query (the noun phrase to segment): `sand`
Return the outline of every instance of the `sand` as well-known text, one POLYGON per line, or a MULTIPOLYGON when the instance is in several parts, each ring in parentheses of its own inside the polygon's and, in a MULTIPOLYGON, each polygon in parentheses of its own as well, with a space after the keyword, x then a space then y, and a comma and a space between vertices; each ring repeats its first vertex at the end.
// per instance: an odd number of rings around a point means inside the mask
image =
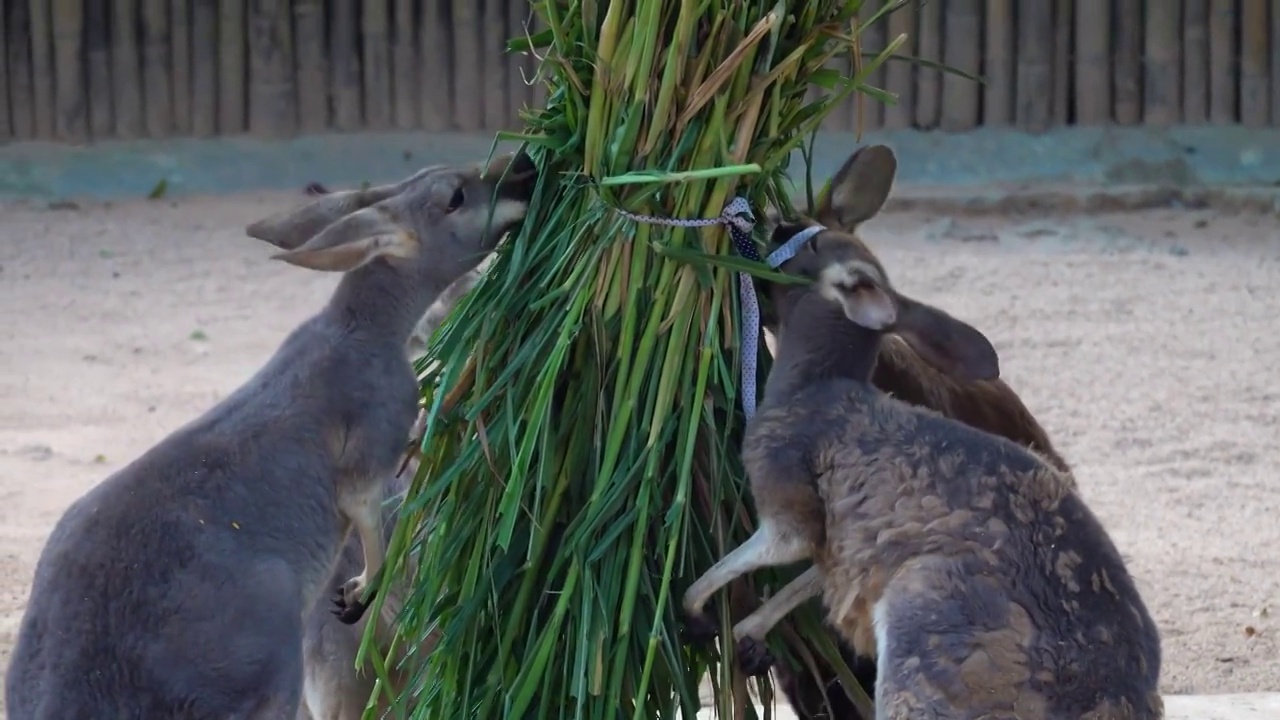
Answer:
MULTIPOLYGON (((1280 446, 1280 331, 1280 245, 1273 217, 1229 217, 1211 210, 1161 210, 1122 215, 1027 218, 963 218, 914 213, 885 215, 865 228, 901 290, 944 307, 982 329, 1001 352, 1003 372, 1075 468, 1084 496, 1112 533, 1164 633, 1163 690, 1169 694, 1280 691, 1280 446)), ((269 247, 243 235, 244 224, 301 198, 278 194, 53 208, 40 204, 0 204, 0 580, 6 600, 0 619, 0 662, 5 666, 38 555, 50 529, 69 502, 241 383, 273 352, 288 330, 322 303, 337 278, 268 261, 269 247)))

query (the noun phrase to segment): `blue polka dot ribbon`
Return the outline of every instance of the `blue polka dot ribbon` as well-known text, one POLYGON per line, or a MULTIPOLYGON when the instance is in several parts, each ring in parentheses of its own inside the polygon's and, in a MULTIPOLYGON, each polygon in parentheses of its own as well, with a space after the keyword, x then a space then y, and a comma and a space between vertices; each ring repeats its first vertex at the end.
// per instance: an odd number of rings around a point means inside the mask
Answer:
MULTIPOLYGON (((760 310, 752 276, 746 272, 738 272, 742 324, 740 341, 741 355, 741 390, 743 410, 748 420, 755 415, 757 400, 757 364, 760 333, 760 310)), ((749 260, 761 262, 752 234, 756 222, 747 199, 737 196, 725 207, 720 216, 714 218, 676 219, 632 213, 618 209, 619 213, 635 221, 674 227, 704 227, 724 224, 738 254, 749 260)), ((795 256, 801 246, 824 228, 820 225, 812 225, 799 232, 769 255, 764 261, 772 270, 795 256)))

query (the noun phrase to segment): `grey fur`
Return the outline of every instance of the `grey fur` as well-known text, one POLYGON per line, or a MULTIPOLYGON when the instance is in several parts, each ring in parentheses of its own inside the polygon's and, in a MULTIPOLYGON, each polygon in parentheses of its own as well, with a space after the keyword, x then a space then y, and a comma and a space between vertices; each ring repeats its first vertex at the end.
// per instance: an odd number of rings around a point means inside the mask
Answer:
MULTIPOLYGON (((343 623, 334 618, 325 603, 313 603, 304 621, 303 657, 304 685, 297 720, 359 720, 374 690, 375 678, 371 668, 356 668, 356 659, 369 619, 367 615, 354 624, 343 623)), ((407 348, 410 359, 424 353, 431 338, 462 296, 475 285, 491 256, 450 285, 429 308, 416 326, 407 348)), ((403 471, 387 480, 384 496, 385 541, 389 542, 398 520, 400 503, 418 469, 417 450, 411 450, 403 471)), ((384 654, 393 639, 395 621, 403 604, 405 588, 402 580, 392 586, 384 600, 374 633, 375 646, 384 654)), ((359 537, 353 534, 348 537, 328 582, 329 587, 337 586, 360 570, 363 550, 359 537)), ((412 675, 405 666, 396 664, 392 673, 393 692, 400 693, 412 675)), ((422 412, 409 436, 416 439, 425 428, 426 415, 422 412)), ((434 648, 434 638, 416 647, 417 657, 423 657, 434 648)), ((379 718, 385 714, 388 705, 379 697, 379 718)), ((412 655, 404 649, 395 662, 402 663, 412 655)))
MULTIPOLYGON (((997 377, 999 360, 989 342, 972 327, 895 291, 878 260, 850 234, 828 230, 782 270, 814 279, 815 285, 769 287, 777 311, 779 351, 759 412, 749 424, 743 452, 760 523, 755 534, 695 582, 683 599, 692 627, 708 626, 702 607, 716 590, 746 571, 811 559, 814 565, 732 629, 745 670, 760 673, 772 663, 763 640, 775 623, 808 599, 822 594, 830 623, 858 653, 877 658, 876 718, 884 720, 928 717, 953 720, 1156 720, 1164 715, 1158 687, 1161 654, 1159 633, 1111 539, 1078 494, 1073 479, 1042 456, 1007 440, 889 397, 869 383, 883 334, 893 331, 937 370, 963 380, 997 377)), ((783 225, 773 237, 779 244, 801 228, 783 225)))
POLYGON ((325 586, 349 529, 360 532, 364 570, 343 588, 340 606, 346 621, 359 620, 360 594, 381 565, 384 534, 381 509, 385 480, 395 471, 417 411, 417 383, 403 350, 415 323, 444 288, 476 265, 525 214, 533 183, 533 166, 524 156, 501 158, 488 168, 430 167, 395 185, 323 196, 300 209, 250 225, 247 233, 283 249, 278 258, 303 267, 346 272, 327 306, 292 332, 264 367, 222 402, 172 434, 72 504, 55 526, 42 552, 6 679, 6 704, 10 720, 64 720, 71 718, 216 720, 296 717, 302 690, 303 614, 330 589, 325 586), (499 198, 489 226, 491 197, 499 198))
POLYGON ((478 282, 491 265, 495 255, 489 255, 475 268, 469 271, 449 286, 429 308, 415 327, 409 342, 410 354, 416 356, 424 354, 433 334, 447 318, 457 304, 478 282))

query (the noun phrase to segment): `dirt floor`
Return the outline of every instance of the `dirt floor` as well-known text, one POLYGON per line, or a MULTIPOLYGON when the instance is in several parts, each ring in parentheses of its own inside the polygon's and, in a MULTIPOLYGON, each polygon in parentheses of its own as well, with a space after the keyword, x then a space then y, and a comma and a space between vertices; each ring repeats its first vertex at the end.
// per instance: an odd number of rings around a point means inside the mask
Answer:
MULTIPOLYGON (((1210 210, 1168 211, 1090 217, 970 218, 920 214, 886 215, 866 227, 866 238, 880 253, 900 289, 946 308, 985 331, 1001 353, 1004 376, 1036 413, 1077 472, 1082 491, 1125 555, 1164 634, 1163 688, 1168 693, 1280 691, 1280 439, 1280 331, 1280 241, 1274 218, 1225 216, 1210 210)), ((0 626, 0 663, 5 664, 44 537, 69 502, 242 382, 272 353, 291 326, 319 307, 337 278, 268 261, 269 247, 243 235, 244 224, 299 199, 299 195, 262 195, 53 208, 40 204, 0 205, 0 583, 6 598, 0 626)))

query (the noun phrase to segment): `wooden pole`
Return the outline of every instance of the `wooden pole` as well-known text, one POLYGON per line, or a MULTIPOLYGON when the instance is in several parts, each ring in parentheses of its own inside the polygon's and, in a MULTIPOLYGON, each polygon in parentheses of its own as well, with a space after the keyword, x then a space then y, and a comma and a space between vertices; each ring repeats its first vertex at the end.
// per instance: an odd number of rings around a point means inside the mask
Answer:
POLYGON ((112 36, 112 96, 115 115, 115 137, 128 139, 139 137, 143 131, 143 99, 136 27, 139 22, 137 0, 111 0, 112 14, 111 22, 112 36))
POLYGON ((111 21, 110 0, 86 0, 84 8, 85 30, 84 50, 85 56, 89 128, 90 136, 96 140, 112 137, 114 125, 113 69, 110 25, 111 21))
POLYGON ((1209 63, 1208 0, 1184 0, 1182 60, 1183 72, 1183 89, 1182 98, 1183 122, 1190 124, 1202 124, 1207 121, 1209 112, 1208 81, 1209 63))
POLYGON ((1111 57, 1111 0, 1077 0, 1075 18, 1075 118, 1077 125, 1098 126, 1108 124, 1112 118, 1111 99, 1112 86, 1111 57))
POLYGON ((484 124, 483 102, 484 98, 484 78, 481 66, 481 55, 482 49, 479 7, 475 0, 453 0, 452 11, 454 60, 455 94, 453 99, 454 125, 457 130, 472 131, 481 129, 484 124))
POLYGON ((1140 122, 1142 106, 1141 67, 1143 27, 1142 0, 1116 0, 1115 33, 1116 45, 1114 59, 1114 101, 1115 121, 1122 125, 1133 125, 1140 122))
POLYGON ((508 110, 506 78, 502 76, 505 65, 505 48, 507 36, 506 23, 506 9, 496 2, 491 1, 484 3, 482 27, 482 51, 477 60, 482 73, 486 80, 483 84, 483 128, 487 131, 497 131, 508 127, 512 113, 508 110))
POLYGON ((417 97, 420 85, 417 74, 423 70, 415 49, 416 31, 414 19, 415 0, 395 0, 393 29, 392 86, 394 101, 394 124, 398 129, 407 130, 419 127, 419 103, 417 97))
MULTIPOLYGON (((884 126, 884 113, 885 105, 880 102, 858 95, 850 98, 850 102, 854 129, 858 129, 859 121, 863 132, 872 132, 884 126)), ((862 28, 860 39, 864 54, 862 60, 864 64, 873 57, 868 53, 880 53, 886 46, 886 23, 882 21, 862 28)), ((867 82, 874 87, 884 89, 886 85, 886 66, 882 66, 868 77, 867 82)), ((880 8, 878 3, 865 2, 861 10, 862 22, 868 20, 880 8)))
POLYGON ((1234 1, 1212 0, 1209 5, 1210 59, 1210 121, 1215 124, 1232 124, 1236 119, 1237 92, 1235 64, 1236 58, 1236 10, 1234 1))
POLYGON ((1017 73, 1015 116, 1018 127, 1031 132, 1042 132, 1048 129, 1051 123, 1052 102, 1053 4, 1044 0, 1019 0, 1018 6, 1017 73))
POLYGON ((365 129, 382 130, 391 127, 392 113, 389 16, 386 2, 362 1, 362 49, 365 129))
MULTIPOLYGON (((419 97, 423 127, 429 131, 443 131, 451 128, 453 121, 454 73, 449 38, 450 22, 448 2, 438 1, 424 6, 419 32, 420 38, 419 45, 422 54, 419 97)), ((525 3, 513 1, 510 5, 528 7, 525 3)))
POLYGON ((55 75, 52 44, 53 40, 50 0, 28 0, 29 4, 31 71, 33 83, 34 118, 37 138, 54 139, 57 135, 55 114, 55 75))
MULTIPOLYGON (((915 123, 918 128, 930 129, 937 127, 940 121, 941 80, 939 71, 924 67, 917 67, 917 89, 915 123)), ((936 62, 942 62, 941 8, 938 2, 926 2, 919 7, 918 50, 919 57, 936 62)))
MULTIPOLYGON (((531 99, 531 90, 525 81, 532 78, 534 67, 531 55, 510 52, 507 56, 507 89, 509 120, 512 127, 520 127, 519 111, 528 105, 531 99)), ((510 38, 523 38, 530 29, 526 27, 530 10, 529 3, 513 1, 506 3, 507 11, 507 27, 510 38)))
POLYGON ((299 130, 305 133, 317 133, 329 128, 329 111, 326 28, 325 5, 324 0, 294 0, 295 68, 297 81, 299 130))
POLYGON ((280 138, 292 136, 297 130, 297 98, 292 29, 292 11, 289 0, 250 0, 249 16, 249 131, 261 137, 280 138))
POLYGON ((142 68, 146 134, 153 138, 163 138, 171 135, 173 128, 172 84, 168 11, 168 0, 142 0, 142 68))
POLYGON ((6 0, 9 4, 9 16, 6 28, 7 35, 8 69, 10 75, 9 96, 12 134, 16 140, 27 140, 35 138, 34 92, 31 68, 31 41, 29 3, 18 0, 6 0))
POLYGON ((1144 60, 1143 83, 1143 120, 1149 125, 1159 127, 1172 125, 1180 119, 1181 99, 1180 95, 1181 39, 1181 0, 1163 0, 1160 9, 1148 8, 1145 19, 1143 54, 1144 60))
MULTIPOLYGON (((946 4, 944 13, 945 36, 943 60, 946 65, 977 75, 981 72, 981 48, 976 39, 981 37, 982 21, 982 0, 951 0, 946 4)), ((967 130, 976 126, 979 121, 980 85, 957 75, 947 74, 942 77, 942 129, 949 131, 967 130)))
POLYGON ((983 93, 983 123, 994 127, 1010 125, 1014 120, 1015 50, 1013 0, 986 0, 986 32, 984 65, 983 69, 986 82, 983 93))
POLYGON ((173 128, 178 135, 187 136, 192 133, 192 87, 191 0, 170 0, 170 40, 172 67, 171 72, 171 90, 173 114, 173 128))
POLYGON ((1053 0, 1054 4, 1052 63, 1052 100, 1051 115, 1053 124, 1060 127, 1068 125, 1071 116, 1070 96, 1074 79, 1072 71, 1071 46, 1075 7, 1074 0, 1053 0))
POLYGON ((8 10, 4 1, 0 0, 0 143, 8 142, 13 137, 13 128, 11 118, 11 106, 9 94, 9 59, 7 25, 8 10))
POLYGON ((52 0, 52 27, 53 67, 55 78, 55 113, 56 135, 61 140, 76 143, 86 142, 89 134, 83 60, 84 6, 82 0, 52 0))
POLYGON ((1272 126, 1280 126, 1280 9, 1273 5, 1270 14, 1270 88, 1271 122, 1272 126))
MULTIPOLYGON (((1248 128, 1259 128, 1267 125, 1270 107, 1269 89, 1268 24, 1268 0, 1241 0, 1240 13, 1241 38, 1240 59, 1240 122, 1248 128)), ((1280 8, 1273 8, 1271 12, 1280 12, 1280 8)))
POLYGON ((332 14, 329 24, 329 45, 331 93, 335 125, 339 130, 360 130, 363 116, 361 78, 361 63, 357 48, 357 41, 360 22, 360 10, 355 0, 331 0, 332 14))
POLYGON ((219 115, 218 108, 219 84, 218 80, 219 50, 217 33, 219 20, 218 0, 193 0, 192 11, 192 55, 191 90, 192 134, 199 137, 213 136, 217 131, 219 115))
MULTIPOLYGON (((907 61, 891 60, 886 63, 885 80, 885 89, 897 96, 897 103, 884 107, 884 127, 891 129, 910 128, 914 122, 915 77, 913 64, 907 61)), ((907 38, 899 48, 899 53, 909 56, 914 55, 916 44, 916 7, 908 5, 890 13, 887 22, 889 41, 905 34, 907 38)))
POLYGON ((242 133, 246 126, 246 33, 246 13, 245 0, 219 0, 218 37, 218 133, 226 135, 242 133))

